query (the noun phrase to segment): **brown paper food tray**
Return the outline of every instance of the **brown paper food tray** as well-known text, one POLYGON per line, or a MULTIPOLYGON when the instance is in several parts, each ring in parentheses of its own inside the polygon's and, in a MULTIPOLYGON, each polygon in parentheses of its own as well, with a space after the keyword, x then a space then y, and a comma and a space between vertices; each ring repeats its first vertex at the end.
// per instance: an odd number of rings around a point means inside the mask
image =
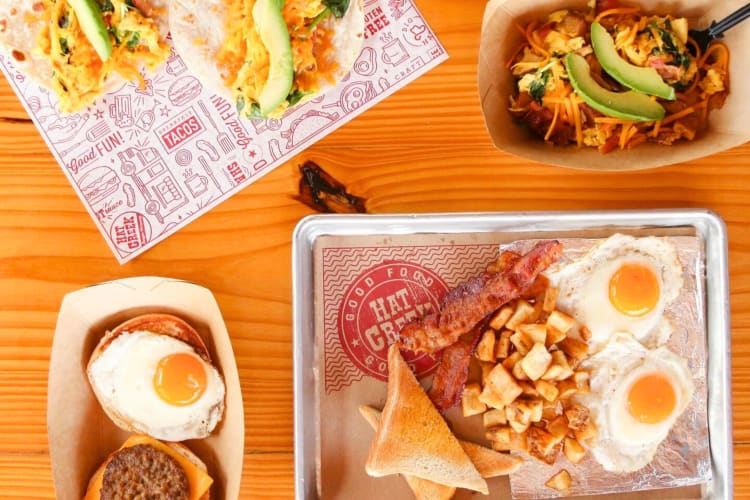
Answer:
POLYGON ((58 317, 52 349, 48 385, 47 416, 48 438, 57 499, 70 500, 82 498, 91 476, 110 453, 120 447, 130 433, 120 429, 106 416, 90 387, 85 371, 89 357, 104 332, 139 314, 158 312, 171 313, 184 319, 196 329, 206 344, 215 365, 223 375, 226 387, 225 412, 222 420, 209 438, 184 442, 207 466, 209 474, 214 480, 211 490, 211 499, 236 499, 239 494, 244 448, 244 413, 238 374, 230 339, 217 303, 209 290, 187 282, 157 277, 136 277, 99 284, 70 293, 64 297, 58 317))
MULTIPOLYGON (((542 140, 514 123, 507 109, 509 96, 514 92, 514 78, 505 65, 522 40, 516 25, 522 25, 534 19, 541 19, 553 11, 564 8, 586 9, 586 0, 490 0, 485 10, 478 63, 478 90, 485 122, 494 144, 500 150, 522 158, 542 163, 579 169, 609 171, 626 171, 650 168, 688 161, 708 156, 742 144, 750 140, 750 100, 744 98, 750 91, 750 81, 744 66, 750 58, 750 23, 741 24, 727 32, 723 41, 730 49, 730 67, 731 89, 724 107, 711 113, 709 119, 709 128, 694 141, 669 147, 653 144, 645 144, 631 150, 617 150, 605 155, 600 154, 596 148, 556 147, 545 145, 542 140)), ((714 20, 718 20, 745 4, 745 0, 684 0, 680 1, 638 2, 623 2, 641 5, 647 13, 670 14, 687 17, 691 28, 705 28, 714 20)))

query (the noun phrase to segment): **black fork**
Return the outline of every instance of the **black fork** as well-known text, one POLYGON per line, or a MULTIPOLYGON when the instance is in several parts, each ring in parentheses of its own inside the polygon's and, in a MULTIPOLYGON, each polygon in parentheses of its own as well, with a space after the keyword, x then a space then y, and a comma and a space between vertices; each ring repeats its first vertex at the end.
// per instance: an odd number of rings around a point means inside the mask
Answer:
MULTIPOLYGON (((705 52, 710 43, 719 38, 723 38, 723 33, 736 25, 750 16, 750 3, 748 3, 720 21, 713 21, 708 28, 701 30, 689 30, 689 35, 698 45, 701 51, 705 52)), ((695 49, 690 44, 690 50, 693 51, 695 49)))

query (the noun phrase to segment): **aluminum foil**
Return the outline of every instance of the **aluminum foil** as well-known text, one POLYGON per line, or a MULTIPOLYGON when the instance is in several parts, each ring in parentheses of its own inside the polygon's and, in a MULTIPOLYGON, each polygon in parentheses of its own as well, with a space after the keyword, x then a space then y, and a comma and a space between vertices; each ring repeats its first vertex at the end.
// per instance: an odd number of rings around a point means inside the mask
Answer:
MULTIPOLYGON (((652 498, 658 489, 684 487, 704 484, 711 480, 712 475, 707 416, 707 364, 704 249, 702 240, 698 237, 674 236, 669 238, 676 248, 683 267, 683 286, 677 299, 667 307, 665 314, 672 323, 674 330, 665 346, 686 360, 693 376, 694 390, 692 401, 673 426, 669 435, 660 445, 652 462, 640 470, 630 473, 615 473, 606 471, 594 459, 590 452, 580 464, 571 464, 562 453, 554 465, 549 466, 524 454, 526 464, 510 478, 513 499, 563 497, 560 492, 545 486, 545 482, 560 470, 565 468, 570 474, 574 483, 564 496, 612 494, 642 491, 644 498, 652 498)), ((601 239, 560 239, 564 246, 566 259, 574 260, 583 256, 601 239)), ((532 247, 534 240, 512 244, 512 248, 522 252, 532 247)), ((700 497, 700 488, 696 493, 695 489, 686 491, 680 498, 700 497)))

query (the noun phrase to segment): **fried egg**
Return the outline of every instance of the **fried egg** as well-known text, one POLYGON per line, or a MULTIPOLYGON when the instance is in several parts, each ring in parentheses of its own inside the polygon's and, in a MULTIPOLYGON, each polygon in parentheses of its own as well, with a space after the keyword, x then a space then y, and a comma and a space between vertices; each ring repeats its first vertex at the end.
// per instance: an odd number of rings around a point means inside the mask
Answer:
POLYGON ((582 258, 548 273, 551 283, 559 288, 558 308, 571 315, 591 332, 590 347, 593 353, 607 343, 612 333, 618 331, 628 331, 647 347, 656 347, 667 342, 673 328, 664 315, 665 308, 677 298, 683 285, 682 268, 675 247, 665 238, 652 237, 638 238, 617 233, 594 248, 582 258))
POLYGON ((617 331, 603 349, 581 365, 591 373, 589 394, 577 396, 579 402, 589 408, 598 434, 587 443, 593 456, 607 471, 630 472, 646 466, 653 458, 660 444, 668 435, 675 422, 688 406, 692 398, 694 390, 691 372, 685 360, 665 347, 649 350, 627 333, 617 331))
POLYGON ((103 406, 110 409, 138 431, 160 440, 177 441, 207 437, 221 419, 224 405, 225 387, 221 376, 215 367, 198 356, 191 346, 177 339, 144 331, 137 331, 118 335, 89 368, 89 378, 103 406))

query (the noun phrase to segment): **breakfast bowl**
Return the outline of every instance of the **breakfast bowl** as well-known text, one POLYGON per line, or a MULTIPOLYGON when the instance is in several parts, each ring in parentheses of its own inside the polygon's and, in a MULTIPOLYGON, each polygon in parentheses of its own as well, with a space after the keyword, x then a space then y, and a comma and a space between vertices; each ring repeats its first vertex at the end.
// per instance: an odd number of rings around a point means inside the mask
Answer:
MULTIPOLYGON (((516 80, 508 66, 523 40, 522 27, 534 20, 544 21, 551 13, 563 9, 587 10, 586 0, 543 0, 520 2, 505 0, 491 0, 485 10, 481 38, 478 67, 478 91, 485 123, 496 149, 524 159, 547 164, 585 170, 610 171, 627 171, 659 167, 698 159, 738 146, 750 140, 750 102, 743 98, 750 89, 743 65, 750 55, 750 26, 746 23, 732 28, 721 40, 729 50, 729 71, 731 82, 729 94, 722 108, 712 110, 708 117, 708 124, 692 141, 678 142, 671 146, 648 142, 631 149, 616 148, 607 154, 600 153, 597 148, 573 145, 553 146, 517 123, 509 111, 510 99, 516 89, 516 80)), ((684 0, 652 3, 637 2, 645 13, 687 18, 690 29, 702 29, 730 14, 745 3, 740 0, 713 2, 706 0, 684 0)))
MULTIPOLYGON (((122 429, 100 403, 87 376, 87 364, 107 331, 118 331, 118 326, 133 318, 162 317, 179 318, 192 327, 200 338, 214 366, 222 376, 225 388, 223 416, 208 437, 180 442, 203 463, 213 483, 210 487, 210 498, 238 498, 244 451, 244 418, 242 397, 236 363, 229 336, 216 300, 210 291, 197 285, 178 280, 159 277, 135 277, 98 284, 65 295, 59 312, 52 349, 48 383, 47 420, 50 454, 57 498, 66 499, 82 498, 100 465, 126 442, 134 439, 156 448, 162 445, 122 429)), ((143 402, 131 397, 128 405, 137 406, 143 402)))

